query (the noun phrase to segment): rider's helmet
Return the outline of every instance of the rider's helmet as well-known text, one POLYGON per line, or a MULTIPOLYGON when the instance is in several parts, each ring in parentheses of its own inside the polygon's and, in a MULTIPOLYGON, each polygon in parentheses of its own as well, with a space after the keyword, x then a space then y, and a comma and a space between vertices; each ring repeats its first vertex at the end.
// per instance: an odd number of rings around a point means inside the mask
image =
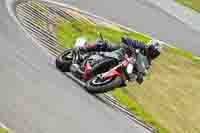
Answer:
POLYGON ((147 43, 148 45, 148 52, 151 59, 155 59, 156 58, 160 55, 161 51, 161 47, 160 43, 156 40, 151 40, 147 43))
POLYGON ((85 46, 87 42, 85 38, 81 37, 77 39, 75 43, 74 48, 81 48, 85 46))

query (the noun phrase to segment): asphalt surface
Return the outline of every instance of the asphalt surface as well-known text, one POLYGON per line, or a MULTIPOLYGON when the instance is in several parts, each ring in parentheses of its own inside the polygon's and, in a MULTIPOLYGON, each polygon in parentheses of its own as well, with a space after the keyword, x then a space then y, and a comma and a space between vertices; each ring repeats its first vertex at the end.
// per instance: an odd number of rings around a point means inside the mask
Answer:
MULTIPOLYGON (((159 9, 148 2, 148 0, 125 0, 127 1, 121 0, 63 0, 67 3, 74 6, 86 11, 91 12, 99 16, 104 17, 110 20, 121 24, 131 28, 139 32, 141 32, 151 36, 157 39, 164 41, 177 47, 190 52, 195 55, 200 56, 200 32, 192 30, 189 26, 185 24, 159 9)), ((59 1, 64 1, 62 0, 56 0, 59 1)))
POLYGON ((40 48, 32 42, 30 36, 26 35, 10 16, 6 7, 6 2, 12 2, 12 0, 0 0, 0 43, 1 47, 0 52, 0 81, 1 79, 0 88, 0 121, 10 128, 16 133, 59 133, 63 132, 76 133, 144 133, 149 132, 133 122, 120 113, 115 111, 91 95, 86 92, 75 83, 65 77, 63 74, 56 70, 54 66, 49 63, 50 57, 40 48))

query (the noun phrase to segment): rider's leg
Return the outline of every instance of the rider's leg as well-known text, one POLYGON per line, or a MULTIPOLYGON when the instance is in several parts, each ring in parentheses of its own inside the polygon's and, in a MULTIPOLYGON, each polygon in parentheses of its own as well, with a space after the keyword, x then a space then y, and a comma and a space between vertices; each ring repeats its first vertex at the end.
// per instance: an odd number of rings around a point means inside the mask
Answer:
POLYGON ((144 74, 146 69, 143 59, 144 58, 142 54, 140 53, 138 53, 137 56, 136 65, 137 73, 137 77, 136 81, 140 84, 143 83, 144 79, 143 76, 144 78, 144 74))

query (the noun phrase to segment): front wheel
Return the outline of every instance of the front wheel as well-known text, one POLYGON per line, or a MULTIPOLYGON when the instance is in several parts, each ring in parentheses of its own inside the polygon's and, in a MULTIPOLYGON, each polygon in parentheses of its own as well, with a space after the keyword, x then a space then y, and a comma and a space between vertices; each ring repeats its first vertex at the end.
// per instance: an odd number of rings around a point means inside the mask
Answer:
POLYGON ((97 76, 88 81, 86 86, 86 90, 91 93, 104 93, 112 90, 116 88, 117 87, 121 86, 123 83, 123 79, 122 81, 121 77, 118 76, 112 77, 108 79, 101 79, 101 78, 97 76))
POLYGON ((72 49, 68 49, 66 50, 62 53, 56 58, 56 66, 60 71, 64 72, 68 72, 71 64, 72 64, 72 58, 73 60, 72 53, 72 49))

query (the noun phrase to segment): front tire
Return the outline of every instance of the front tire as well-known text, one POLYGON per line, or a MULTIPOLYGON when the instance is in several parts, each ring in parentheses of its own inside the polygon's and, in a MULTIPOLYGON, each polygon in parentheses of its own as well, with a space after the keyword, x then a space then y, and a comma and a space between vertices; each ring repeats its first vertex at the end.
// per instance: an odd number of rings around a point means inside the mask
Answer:
POLYGON ((112 77, 106 80, 102 81, 98 79, 100 77, 95 76, 97 77, 92 78, 91 80, 87 81, 86 90, 90 93, 103 93, 113 90, 117 87, 120 87, 123 83, 123 79, 122 81, 121 77, 118 76, 112 77))
POLYGON ((70 66, 72 63, 72 58, 73 60, 72 53, 72 49, 68 49, 66 50, 62 53, 56 58, 56 66, 60 71, 64 72, 68 72, 70 70, 70 66))

